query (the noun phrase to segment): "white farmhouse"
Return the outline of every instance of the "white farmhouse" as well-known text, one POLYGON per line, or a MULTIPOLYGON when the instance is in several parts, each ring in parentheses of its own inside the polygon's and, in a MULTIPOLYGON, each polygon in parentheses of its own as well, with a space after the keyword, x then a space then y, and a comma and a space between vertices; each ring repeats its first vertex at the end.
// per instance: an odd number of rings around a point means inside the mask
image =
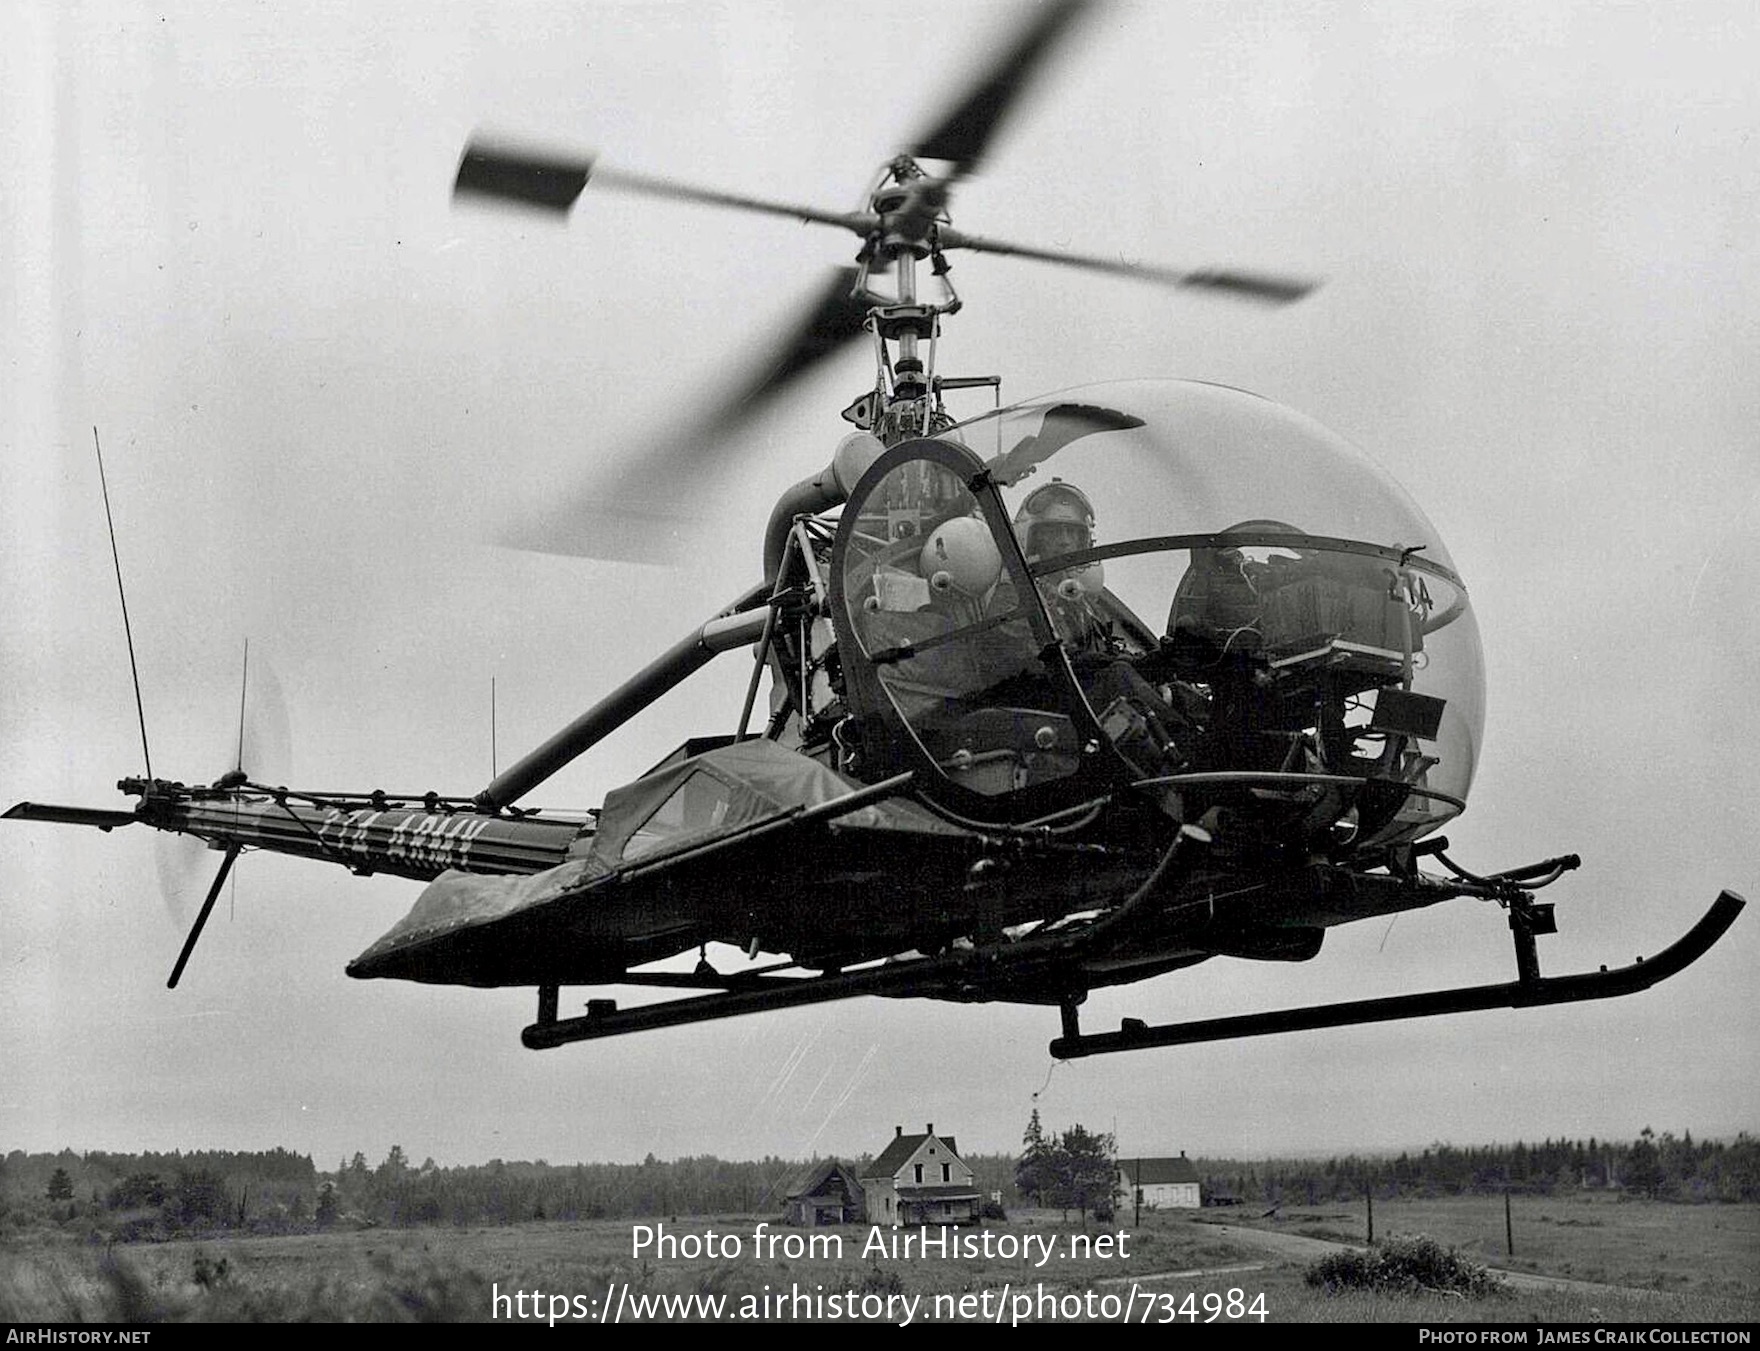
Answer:
POLYGON ((872 1224, 972 1223, 980 1217, 980 1199, 972 1169, 959 1157, 953 1136, 937 1136, 931 1123, 922 1135, 906 1135, 901 1126, 895 1127, 895 1138, 878 1158, 861 1170, 860 1182, 865 1194, 867 1221, 872 1224))
POLYGON ((1198 1208, 1202 1205, 1200 1180, 1195 1168, 1182 1151, 1178 1158, 1146 1158, 1120 1159, 1119 1168, 1127 1191, 1126 1204, 1138 1199, 1145 1208, 1198 1208))

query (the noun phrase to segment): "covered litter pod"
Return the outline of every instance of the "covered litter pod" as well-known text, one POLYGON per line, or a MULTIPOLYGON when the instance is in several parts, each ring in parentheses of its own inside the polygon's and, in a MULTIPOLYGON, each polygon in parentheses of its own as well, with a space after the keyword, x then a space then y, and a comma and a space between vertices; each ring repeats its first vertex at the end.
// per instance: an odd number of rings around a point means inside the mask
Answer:
MULTIPOLYGON (((536 874, 483 876, 448 870, 425 888, 408 914, 348 967, 350 976, 483 985, 574 983, 609 979, 629 966, 666 957, 717 937, 713 931, 726 897, 685 893, 674 906, 655 906, 650 891, 606 885, 657 863, 836 802, 858 788, 818 762, 766 740, 753 739, 671 759, 646 776, 609 794, 594 833, 577 842, 578 857, 536 874)), ((836 818, 840 829, 875 827, 919 833, 949 833, 952 829, 909 803, 885 801, 856 806, 836 818)))
POLYGON ((409 912, 348 966, 348 975, 358 978, 397 978, 433 983, 502 984, 502 979, 471 979, 466 972, 488 973, 508 963, 507 947, 518 941, 514 935, 535 913, 577 895, 611 871, 591 854, 535 874, 483 876, 449 869, 426 886, 409 912))

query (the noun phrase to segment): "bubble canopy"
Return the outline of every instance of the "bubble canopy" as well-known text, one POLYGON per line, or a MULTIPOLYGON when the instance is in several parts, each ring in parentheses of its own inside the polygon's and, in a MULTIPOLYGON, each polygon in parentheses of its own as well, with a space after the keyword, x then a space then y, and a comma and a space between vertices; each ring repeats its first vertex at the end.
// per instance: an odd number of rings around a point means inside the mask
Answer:
POLYGON ((1133 781, 1177 792, 1188 818, 1194 805, 1297 803, 1336 840, 1396 844, 1432 829, 1464 807, 1483 729, 1483 662, 1466 590, 1440 537, 1410 496, 1347 442, 1307 417, 1242 390, 1186 381, 1135 381, 1071 389, 982 416, 891 451, 852 493, 842 526, 841 616, 876 679, 862 684, 878 711, 902 721, 940 774, 966 792, 995 798, 1061 779, 1092 780, 1081 754, 1099 737, 1133 781))
POLYGON ((1453 572, 1452 561, 1433 526, 1403 489, 1346 440, 1304 415, 1246 391, 1200 382, 1143 380, 1098 384, 1052 394, 962 423, 944 435, 965 445, 993 467, 996 477, 1028 489, 1054 476, 1080 485, 1093 501, 1105 540, 1221 532, 1248 520, 1286 521, 1308 534, 1372 542, 1397 548, 1422 546, 1425 559, 1453 572), (1052 419, 1053 437, 1042 436, 1049 411, 1072 410, 1052 419), (1143 425, 1107 428, 1135 418, 1143 425))

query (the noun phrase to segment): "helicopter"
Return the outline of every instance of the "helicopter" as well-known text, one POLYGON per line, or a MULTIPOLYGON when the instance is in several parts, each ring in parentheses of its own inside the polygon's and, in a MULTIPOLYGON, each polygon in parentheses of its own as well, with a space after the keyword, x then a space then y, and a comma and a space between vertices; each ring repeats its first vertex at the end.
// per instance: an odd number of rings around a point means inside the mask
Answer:
MULTIPOLYGON (((950 204, 1024 82, 1086 6, 1044 5, 965 100, 881 170, 863 208, 842 214, 609 170, 590 160, 473 141, 458 166, 458 194, 568 211, 589 185, 797 219, 855 234, 860 252, 831 278, 741 407, 768 401, 833 353, 866 340, 875 350, 874 380, 844 410, 851 429, 824 470, 783 493, 764 532, 762 577, 532 753, 471 796, 306 792, 255 782, 240 768, 207 786, 128 777, 132 812, 19 803, 7 816, 109 828, 140 823, 205 839, 224 856, 171 978, 176 985, 237 857, 258 848, 426 883, 411 913, 349 966, 356 977, 537 989, 538 1011, 522 1038, 532 1048, 863 995, 1057 1006, 1061 1057, 1484 1008, 1614 997, 1671 977, 1721 937, 1743 904, 1728 892, 1676 946, 1634 967, 1561 978, 1540 975, 1536 942, 1556 921, 1534 894, 1577 866, 1570 854, 1482 876, 1454 866, 1437 831, 1466 808, 1483 728, 1483 672, 1469 592, 1434 529, 1405 494, 1324 427, 1242 391, 1195 383, 1141 382, 1069 391, 958 419, 945 396, 995 383, 938 369, 943 324, 961 310, 947 256, 989 252, 1276 304, 1300 299, 1309 282, 1230 269, 1160 270, 956 231, 950 204), (1271 962, 1315 959, 1329 927, 1461 898, 1488 900, 1506 910, 1518 964, 1516 982, 1190 1023, 1083 1032, 1079 1009, 1090 991, 1163 975, 1222 955, 1271 962), (718 655, 751 650, 751 678, 735 731, 696 737, 585 816, 525 809, 526 795, 718 655), (630 1009, 594 998, 583 1017, 561 1017, 560 990, 584 984, 707 991, 630 1009), (709 943, 743 949, 752 965, 723 973, 706 960, 709 943), (695 971, 643 969, 698 952, 695 971)), ((642 538, 569 502, 557 514, 613 557, 642 538)), ((660 503, 678 466, 655 459, 635 486, 660 503)))

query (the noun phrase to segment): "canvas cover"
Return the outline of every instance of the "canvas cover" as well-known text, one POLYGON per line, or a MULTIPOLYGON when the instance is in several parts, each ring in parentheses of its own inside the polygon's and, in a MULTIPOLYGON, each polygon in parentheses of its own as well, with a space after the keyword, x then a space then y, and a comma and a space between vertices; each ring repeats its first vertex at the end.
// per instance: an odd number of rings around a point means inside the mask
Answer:
MULTIPOLYGON (((816 761, 764 739, 756 738, 716 749, 663 767, 607 795, 591 854, 613 868, 632 860, 631 842, 643 831, 656 838, 646 853, 656 853, 722 836, 791 808, 819 806, 860 788, 816 761)), ((893 822, 883 806, 870 806, 838 819, 841 825, 873 825, 893 822)))
POLYGON ((406 954, 433 942, 542 905, 577 890, 610 871, 590 854, 536 874, 487 876, 448 870, 425 887, 410 912, 350 964, 351 974, 373 975, 372 966, 384 958, 406 954))
MULTIPOLYGON (((351 975, 403 974, 428 950, 459 950, 462 941, 485 935, 487 929, 578 893, 621 870, 740 830, 792 810, 826 804, 859 788, 817 762, 761 738, 724 746, 662 767, 608 795, 587 853, 546 871, 525 875, 478 875, 448 870, 426 887, 408 914, 350 965, 351 975)), ((938 833, 960 833, 910 803, 890 801, 864 807, 836 819, 839 826, 887 827, 938 833)))

